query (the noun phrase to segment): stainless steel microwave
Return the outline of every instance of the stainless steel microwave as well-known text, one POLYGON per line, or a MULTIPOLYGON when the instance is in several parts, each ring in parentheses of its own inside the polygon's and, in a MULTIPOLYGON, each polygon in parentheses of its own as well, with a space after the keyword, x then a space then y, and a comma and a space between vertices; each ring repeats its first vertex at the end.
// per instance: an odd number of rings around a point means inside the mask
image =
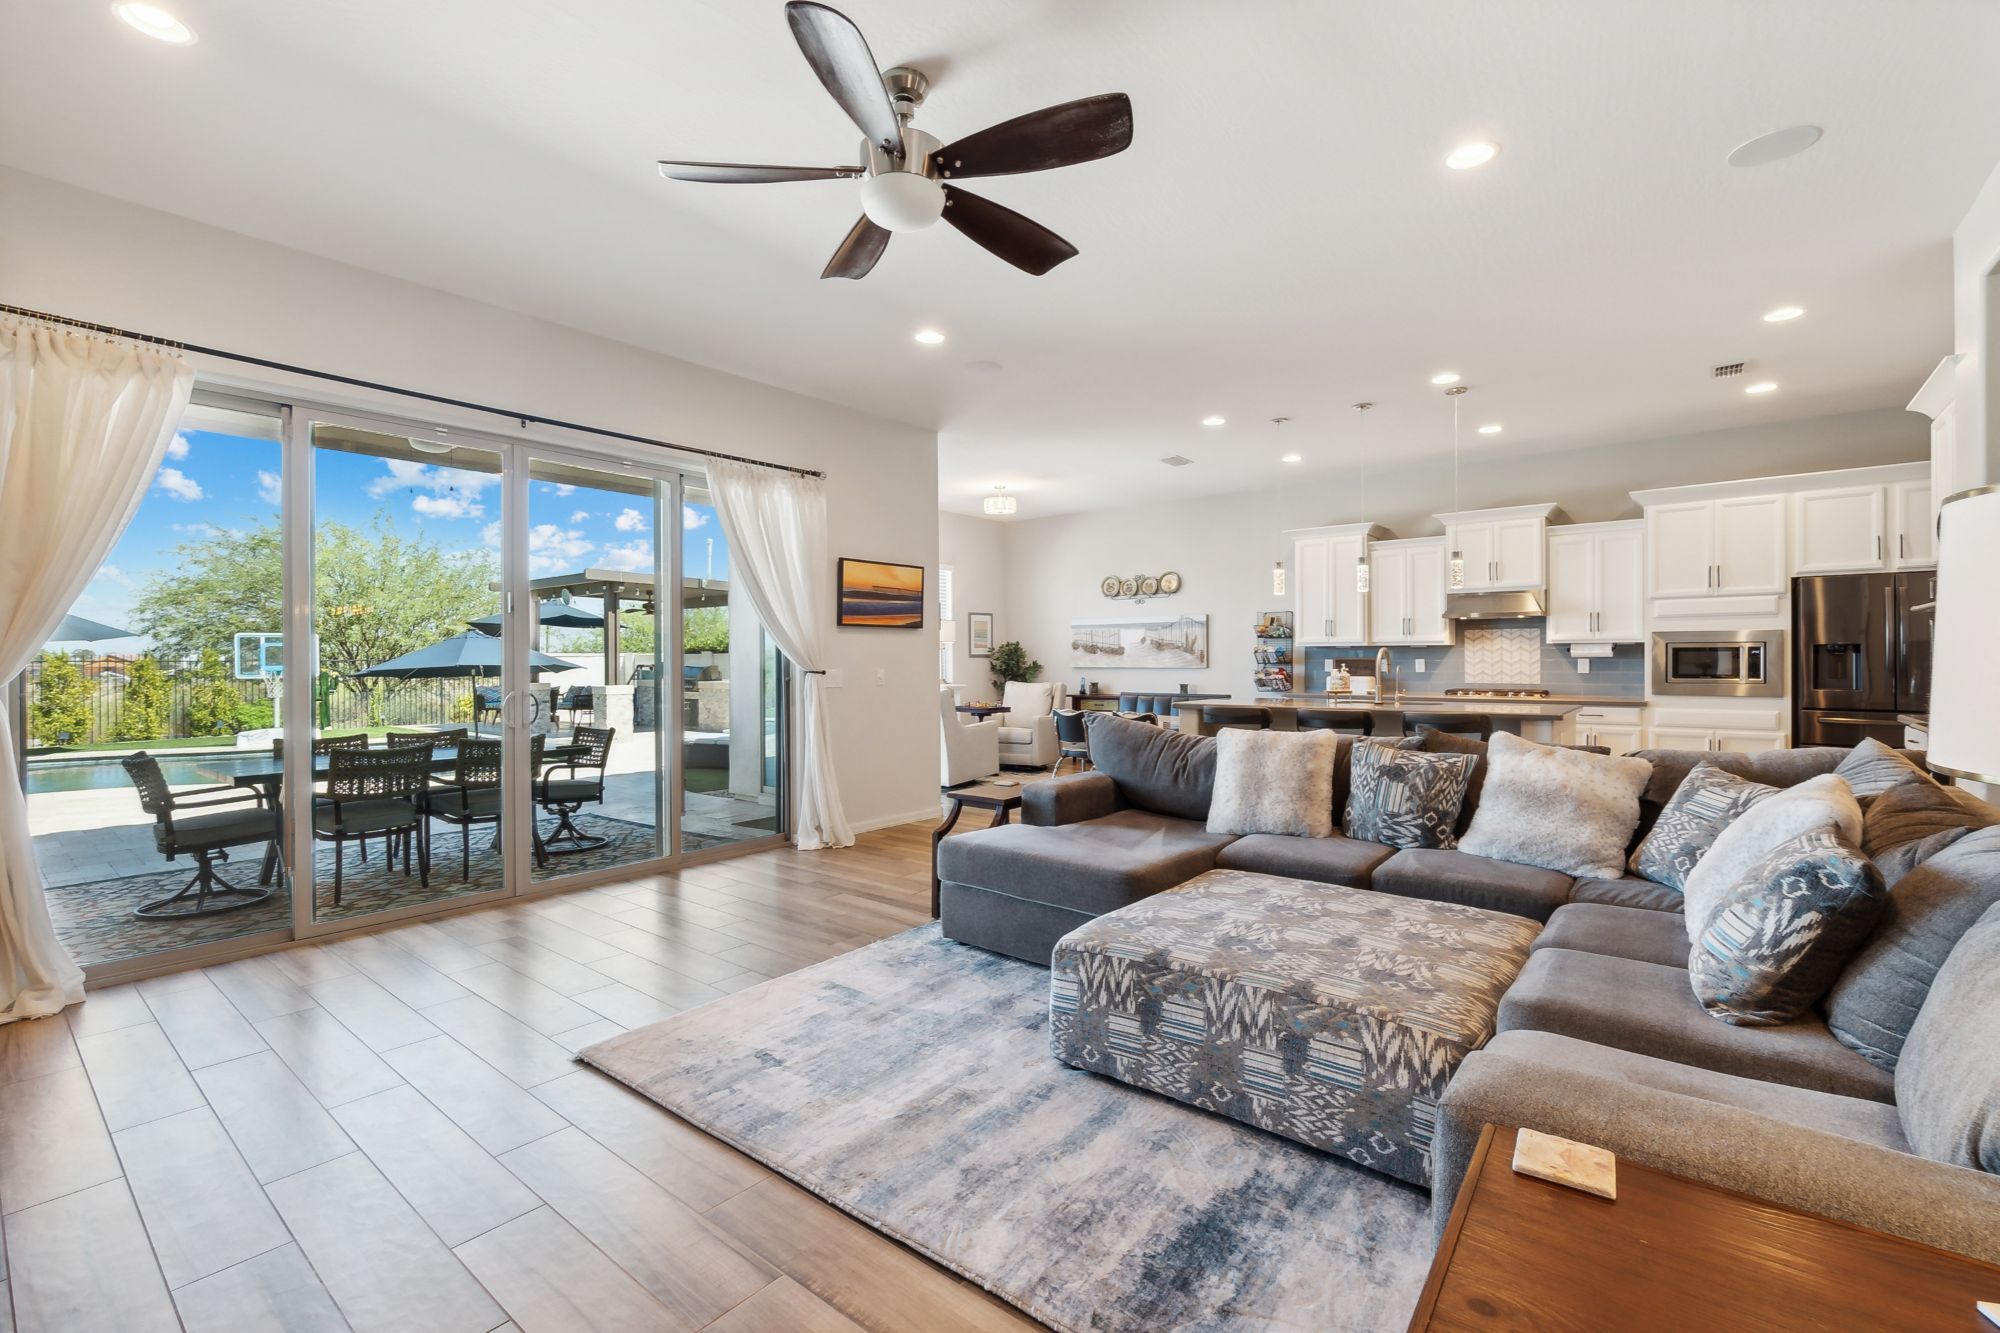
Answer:
POLYGON ((1678 631, 1653 634, 1651 692, 1658 695, 1689 695, 1719 697, 1781 697, 1786 690, 1785 631, 1772 629, 1743 631, 1678 631))

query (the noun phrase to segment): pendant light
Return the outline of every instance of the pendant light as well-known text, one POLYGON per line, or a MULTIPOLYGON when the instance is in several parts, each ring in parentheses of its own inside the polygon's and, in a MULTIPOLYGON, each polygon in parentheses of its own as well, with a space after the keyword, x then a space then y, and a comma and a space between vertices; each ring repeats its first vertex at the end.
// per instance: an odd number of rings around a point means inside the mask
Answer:
MULTIPOLYGON (((1444 391, 1452 406, 1453 513, 1460 512, 1460 399, 1468 390, 1466 386, 1454 385, 1444 391)), ((1462 550, 1454 549, 1450 552, 1449 575, 1449 588, 1453 591, 1462 591, 1464 587, 1465 565, 1462 550)))
MULTIPOLYGON (((1369 540, 1364 534, 1361 545, 1361 554, 1357 559, 1355 569, 1355 581, 1357 593, 1367 594, 1371 589, 1371 570, 1369 560, 1369 540)), ((1359 483, 1360 505, 1364 523, 1370 521, 1367 517, 1367 449, 1364 444, 1360 451, 1359 483)), ((1362 420, 1375 404, 1368 400, 1350 405, 1362 420)))
POLYGON ((994 486, 995 494, 984 499, 983 508, 986 515, 997 516, 1013 515, 1017 510, 1017 498, 1005 494, 1006 486, 1003 484, 994 486))

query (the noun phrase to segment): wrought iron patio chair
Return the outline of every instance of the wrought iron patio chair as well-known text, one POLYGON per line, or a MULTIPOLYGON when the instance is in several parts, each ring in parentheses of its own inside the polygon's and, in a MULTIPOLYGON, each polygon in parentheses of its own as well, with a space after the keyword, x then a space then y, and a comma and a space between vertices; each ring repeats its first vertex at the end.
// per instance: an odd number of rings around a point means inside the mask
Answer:
POLYGON ((379 751, 344 749, 329 754, 326 795, 313 806, 314 839, 335 843, 334 904, 341 903, 345 842, 380 835, 385 844, 385 869, 393 870, 398 843, 402 846, 405 876, 413 858, 418 862, 421 887, 428 888, 429 850, 423 806, 433 762, 429 748, 413 746, 379 751))
POLYGON ((601 803, 604 799, 604 772, 616 728, 575 727, 568 754, 557 758, 544 772, 537 766, 536 802, 558 818, 557 829, 541 841, 546 854, 568 854, 602 848, 610 839, 586 834, 572 820, 585 803, 601 803), (566 772, 569 776, 560 778, 555 775, 566 772))
POLYGON ((252 906, 271 897, 269 861, 256 889, 233 886, 216 873, 215 863, 228 860, 228 848, 257 843, 273 844, 279 836, 279 812, 255 790, 223 785, 173 793, 154 757, 142 751, 121 761, 137 789, 143 810, 155 819, 155 846, 170 862, 185 854, 195 857, 198 868, 193 878, 177 893, 136 907, 133 915, 149 919, 169 919, 207 915, 252 906))

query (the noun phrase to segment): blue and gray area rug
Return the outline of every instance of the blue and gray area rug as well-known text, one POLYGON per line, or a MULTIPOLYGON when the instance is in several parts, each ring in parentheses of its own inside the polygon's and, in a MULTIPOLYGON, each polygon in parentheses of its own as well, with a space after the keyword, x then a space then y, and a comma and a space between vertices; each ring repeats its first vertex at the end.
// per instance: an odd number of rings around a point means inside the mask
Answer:
POLYGON ((1408 1322, 1430 1258, 1427 1193, 1267 1133, 1060 1064, 1049 1054, 1046 970, 944 940, 932 924, 587 1048, 580 1058, 848 1212, 974 1281, 1047 1324, 1070 1333, 1400 1329, 1408 1322))

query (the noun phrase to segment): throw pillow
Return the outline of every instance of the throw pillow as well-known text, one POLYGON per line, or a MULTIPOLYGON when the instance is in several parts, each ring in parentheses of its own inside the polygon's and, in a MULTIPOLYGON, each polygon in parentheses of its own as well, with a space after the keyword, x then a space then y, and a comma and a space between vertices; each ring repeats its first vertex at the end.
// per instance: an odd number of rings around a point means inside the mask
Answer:
POLYGON ((1895 1069, 1906 1041, 1945 960, 1971 926, 2000 902, 2000 826, 1969 833, 1954 829, 1958 839, 1895 883, 1877 928, 1835 984, 1826 1002, 1827 1021, 1837 1039, 1884 1069, 1895 1069))
POLYGON ((1327 731, 1289 732, 1226 729, 1216 734, 1216 772, 1213 798, 1208 814, 1207 831, 1218 834, 1285 834, 1316 838, 1330 837, 1335 830, 1331 800, 1340 737, 1327 731))
POLYGON ((1475 738, 1438 731, 1427 726, 1417 728, 1423 750, 1432 753, 1450 753, 1472 755, 1474 760, 1454 832, 1461 837, 1468 830, 1484 787, 1487 769, 1487 742, 1475 738))
POLYGON ((1944 829, 1913 842, 1902 843, 1871 858, 1883 875, 1885 886, 1892 889, 1910 872, 1974 830, 1964 827, 1944 829))
POLYGON ((1816 830, 1788 839, 1751 866, 1730 888, 1695 942, 1688 964, 1694 993, 1712 1017, 1740 1026, 1769 1026, 1793 1021, 1824 993, 1879 917, 1884 896, 1880 875, 1871 862, 1834 832, 1816 830))
POLYGON ((1623 875, 1625 851, 1639 815, 1639 798, 1652 774, 1649 761, 1632 757, 1612 757, 1536 744, 1507 733, 1495 733, 1488 743, 1488 772, 1480 803, 1459 848, 1469 853, 1583 877, 1615 879, 1623 875))
POLYGON ((1836 832, 1852 846, 1861 844, 1862 812, 1843 779, 1829 772, 1764 798, 1742 813, 1718 835, 1711 847, 1686 875, 1683 885, 1685 919, 1690 943, 1697 943, 1710 918, 1732 888, 1776 848, 1807 832, 1836 832))
POLYGON ((2000 811, 1957 790, 1928 780, 1899 784, 1881 793, 1869 806, 1864 817, 1861 846, 1866 853, 1880 864, 1892 851, 1951 829, 1973 829, 2000 822, 2000 811))
POLYGON ((1858 801, 1878 796, 1903 783, 1912 781, 1931 782, 1929 775, 1894 749, 1873 738, 1866 738, 1854 747, 1835 769, 1835 774, 1846 780, 1858 801))
POLYGON ((1925 1157, 1988 1173, 2000 1173, 2000 905, 1994 906, 1966 932, 1943 965, 1912 1028, 1895 1079, 1896 1102, 1904 1133, 1913 1150, 1925 1157))
POLYGON ((1211 803, 1215 773, 1215 742, 1213 737, 1199 737, 1166 727, 1132 721, 1110 713, 1092 712, 1085 715, 1094 770, 1113 778, 1125 803, 1137 809, 1189 820, 1205 820, 1211 803))
POLYGON ((1629 866, 1636 874, 1679 891, 1684 888, 1687 876, 1728 826, 1755 803, 1777 793, 1779 789, 1745 779, 1706 762, 1692 769, 1658 815, 1650 831, 1630 857, 1629 866))
POLYGON ((1402 742, 1381 743, 1362 738, 1351 747, 1350 795, 1343 824, 1348 837, 1400 848, 1452 848, 1456 843, 1454 827, 1474 761, 1473 755, 1428 754, 1413 746, 1422 744, 1416 737, 1402 742))

